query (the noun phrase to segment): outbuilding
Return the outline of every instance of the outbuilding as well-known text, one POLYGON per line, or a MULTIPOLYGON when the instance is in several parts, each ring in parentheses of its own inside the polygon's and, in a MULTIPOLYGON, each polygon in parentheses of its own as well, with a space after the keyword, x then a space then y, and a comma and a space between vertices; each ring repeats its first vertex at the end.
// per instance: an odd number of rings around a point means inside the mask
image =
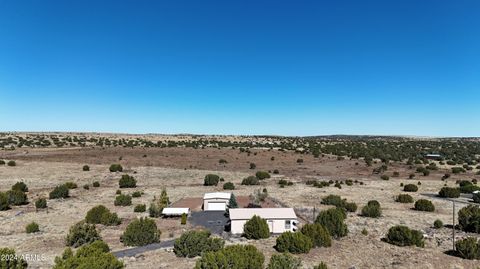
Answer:
POLYGON ((243 234, 244 224, 255 215, 260 217, 266 220, 269 227, 271 233, 279 234, 287 231, 291 231, 293 232, 297 230, 297 226, 298 220, 293 208, 234 208, 229 209, 230 225, 230 229, 232 234, 243 234))
POLYGON ((184 214, 189 215, 190 211, 190 209, 188 208, 184 208, 166 207, 168 208, 163 208, 162 213, 163 216, 169 217, 180 216, 184 214))
POLYGON ((203 198, 204 202, 203 203, 203 207, 204 211, 225 211, 229 205, 229 201, 231 197, 231 193, 221 192, 215 192, 213 193, 205 193, 203 198))

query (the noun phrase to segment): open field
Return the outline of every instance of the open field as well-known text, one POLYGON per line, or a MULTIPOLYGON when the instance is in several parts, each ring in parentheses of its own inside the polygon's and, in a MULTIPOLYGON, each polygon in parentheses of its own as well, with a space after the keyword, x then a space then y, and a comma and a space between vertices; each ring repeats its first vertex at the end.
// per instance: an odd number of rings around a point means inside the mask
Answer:
MULTIPOLYGON (((438 168, 425 176, 415 172, 416 166, 393 161, 388 164, 388 170, 378 174, 371 172, 382 164, 377 158, 369 167, 362 159, 339 158, 335 155, 325 154, 315 157, 311 154, 265 148, 250 148, 249 153, 226 147, 208 147, 204 148, 182 147, 162 147, 142 148, 109 147, 53 148, 21 148, 0 151, 0 159, 16 161, 16 166, 0 165, 0 190, 5 191, 18 181, 24 181, 29 189, 28 198, 31 203, 0 212, 0 239, 2 247, 13 247, 18 253, 43 254, 46 260, 29 262, 29 268, 50 268, 54 263, 54 257, 60 255, 65 247, 65 237, 70 227, 83 219, 90 208, 101 203, 117 214, 123 221, 119 226, 96 225, 101 235, 113 251, 125 248, 119 239, 128 224, 138 216, 148 216, 148 213, 133 213, 133 207, 137 204, 149 204, 165 187, 171 202, 202 196, 204 192, 222 191, 222 182, 217 186, 202 186, 205 174, 214 173, 235 184, 234 194, 239 197, 248 196, 260 189, 266 188, 271 199, 285 206, 294 208, 303 221, 312 221, 314 207, 319 211, 330 207, 322 204, 320 199, 330 194, 339 195, 351 202, 355 202, 359 207, 356 213, 348 213, 347 222, 349 235, 333 242, 332 247, 312 249, 308 254, 296 255, 302 259, 304 268, 311 268, 322 260, 333 268, 478 268, 479 262, 459 258, 443 253, 452 249, 451 228, 432 229, 433 222, 438 218, 446 224, 452 224, 452 202, 434 197, 444 185, 454 187, 457 180, 479 178, 477 166, 465 173, 453 174, 443 182, 440 178, 454 166, 434 161, 438 168), (381 241, 390 227, 399 224, 420 230, 427 235, 425 248, 395 246, 381 241), (418 183, 419 191, 411 194, 415 200, 430 199, 437 209, 433 212, 423 212, 412 210, 413 204, 396 203, 393 198, 403 191, 399 184, 418 183), (122 193, 145 192, 140 198, 133 198, 133 206, 114 206, 119 177, 126 173, 137 178, 137 187, 133 189, 122 189, 122 193), (40 197, 46 197, 53 188, 68 181, 76 182, 79 188, 71 190, 71 198, 56 200, 48 200, 49 210, 36 212, 33 201, 40 197), (360 208, 370 200, 378 200, 384 213, 379 219, 359 216, 360 208), (275 171, 279 171, 256 186, 240 186, 242 179, 260 170, 275 171), (356 180, 363 184, 343 185, 341 189, 333 186, 318 188, 306 184, 307 180, 333 181, 356 180), (25 226, 33 220, 40 225, 40 233, 25 234, 25 226), (111 173, 108 168, 113 163, 120 163, 124 168, 123 173, 111 173), (276 183, 282 178, 294 184, 282 188, 276 183), (390 175, 390 180, 380 180, 380 174, 390 175), (95 180, 101 183, 97 189, 90 186, 95 180), (82 165, 89 165, 91 171, 82 171, 82 165), (83 184, 90 184, 89 191, 82 188, 83 184), (361 233, 364 228, 368 231, 368 236, 361 233), (251 162, 256 165, 255 169, 250 169, 251 162), (408 179, 413 172, 416 178, 408 179), (220 158, 228 162, 220 164, 220 158), (393 176, 393 172, 398 172, 398 176, 393 176)), ((178 258, 171 252, 162 249, 145 253, 135 258, 124 258, 127 268, 193 268, 196 258, 178 258)), ((162 232, 161 241, 176 238, 193 227, 180 225, 180 220, 156 218, 155 222, 162 232)), ((257 241, 236 238, 228 239, 227 243, 252 243, 266 255, 266 262, 274 252, 275 237, 257 241)), ((466 237, 467 233, 457 230, 457 238, 466 237)), ((456 211, 466 205, 457 203, 456 211)), ((467 234, 478 238, 479 234, 467 234)))

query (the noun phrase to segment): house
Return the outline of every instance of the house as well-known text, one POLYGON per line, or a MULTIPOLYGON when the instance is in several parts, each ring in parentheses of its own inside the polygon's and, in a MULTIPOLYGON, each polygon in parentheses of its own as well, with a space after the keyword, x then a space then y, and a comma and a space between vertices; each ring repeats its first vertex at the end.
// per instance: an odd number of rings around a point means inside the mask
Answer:
POLYGON ((162 213, 163 216, 171 217, 176 216, 180 216, 184 214, 189 215, 190 211, 190 209, 188 208, 184 208, 166 207, 168 208, 163 208, 162 213))
POLYGON ((231 197, 231 193, 221 192, 216 192, 212 193, 205 193, 203 199, 203 210, 206 211, 225 211, 227 208, 231 197))
POLYGON ((293 232, 297 230, 297 226, 298 220, 293 208, 234 208, 229 209, 230 225, 230 229, 232 234, 242 234, 243 230, 244 224, 255 215, 256 215, 266 220, 269 227, 270 232, 278 234, 288 231, 292 231, 293 232))

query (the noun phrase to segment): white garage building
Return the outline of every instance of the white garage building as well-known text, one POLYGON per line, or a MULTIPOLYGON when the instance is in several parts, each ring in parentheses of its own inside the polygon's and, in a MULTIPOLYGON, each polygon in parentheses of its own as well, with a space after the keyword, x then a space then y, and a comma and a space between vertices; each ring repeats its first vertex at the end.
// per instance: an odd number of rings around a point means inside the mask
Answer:
POLYGON ((212 193, 205 193, 203 199, 203 207, 204 211, 225 211, 227 208, 231 197, 231 193, 221 192, 216 192, 212 193))
POLYGON ((271 233, 279 234, 287 231, 291 231, 293 232, 297 230, 297 226, 298 220, 293 208, 237 208, 233 209, 229 209, 230 222, 231 226, 231 234, 243 234, 243 228, 245 223, 255 215, 256 215, 266 220, 269 227, 271 233))

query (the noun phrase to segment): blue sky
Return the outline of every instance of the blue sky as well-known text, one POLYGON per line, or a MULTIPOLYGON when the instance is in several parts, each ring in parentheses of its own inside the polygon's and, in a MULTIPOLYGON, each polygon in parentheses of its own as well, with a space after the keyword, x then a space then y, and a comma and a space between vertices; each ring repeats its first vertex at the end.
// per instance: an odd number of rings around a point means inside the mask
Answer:
POLYGON ((87 131, 149 133, 247 134, 305 135, 348 134, 458 136, 480 136, 480 1, 426 1, 409 0, 387 1, 62 1, 0 1, 0 131, 87 131))

